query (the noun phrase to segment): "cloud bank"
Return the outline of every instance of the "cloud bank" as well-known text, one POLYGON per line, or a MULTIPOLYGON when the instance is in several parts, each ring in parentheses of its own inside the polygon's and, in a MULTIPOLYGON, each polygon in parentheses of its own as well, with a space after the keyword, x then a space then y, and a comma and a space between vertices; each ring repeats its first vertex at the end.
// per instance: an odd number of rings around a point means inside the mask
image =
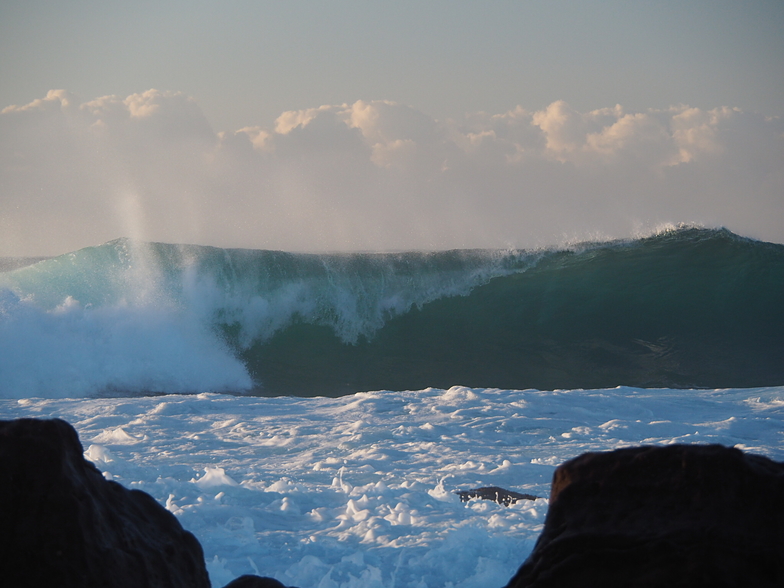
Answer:
POLYGON ((561 100, 538 112, 519 107, 503 114, 472 113, 459 120, 438 121, 409 107, 386 101, 361 101, 281 113, 272 128, 252 126, 229 132, 215 132, 193 99, 180 93, 151 90, 126 97, 107 96, 84 102, 60 89, 26 105, 5 107, 0 114, 0 255, 52 255, 126 236, 149 240, 303 251, 433 249, 476 247, 534 247, 581 239, 623 237, 645 232, 663 223, 691 222, 711 226, 725 226, 738 233, 784 243, 784 124, 782 120, 727 107, 703 110, 682 105, 663 110, 627 113, 621 105, 580 113, 561 100))

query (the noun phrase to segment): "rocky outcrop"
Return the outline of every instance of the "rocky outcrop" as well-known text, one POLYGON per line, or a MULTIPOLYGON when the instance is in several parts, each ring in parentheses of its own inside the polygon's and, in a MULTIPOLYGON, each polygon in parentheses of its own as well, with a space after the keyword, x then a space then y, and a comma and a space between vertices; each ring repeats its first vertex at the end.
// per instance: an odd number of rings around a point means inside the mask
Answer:
POLYGON ((140 588, 209 588, 210 584, 201 547, 193 535, 182 528, 176 518, 146 493, 106 480, 95 466, 83 458, 83 449, 75 430, 63 420, 22 419, 14 421, 0 421, 0 577, 5 586, 37 588, 48 586, 62 588, 140 588))
POLYGON ((506 588, 583 587, 587 586, 704 587, 784 587, 784 464, 719 445, 676 445, 663 447, 637 447, 602 453, 587 453, 560 466, 555 472, 544 529, 533 552, 506 588))
POLYGON ((509 506, 516 503, 520 500, 529 500, 534 501, 539 497, 525 493, 520 493, 495 486, 491 486, 456 492, 462 502, 466 502, 475 498, 493 501, 504 506, 509 506))
POLYGON ((257 575, 243 575, 230 582, 223 588, 286 588, 283 584, 273 578, 256 576, 257 575))

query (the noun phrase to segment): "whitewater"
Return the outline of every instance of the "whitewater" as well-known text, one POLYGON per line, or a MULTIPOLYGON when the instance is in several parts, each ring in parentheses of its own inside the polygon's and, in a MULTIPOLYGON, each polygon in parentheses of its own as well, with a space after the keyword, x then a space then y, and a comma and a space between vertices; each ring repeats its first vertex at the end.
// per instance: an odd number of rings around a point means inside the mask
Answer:
POLYGON ((719 443, 784 461, 784 246, 742 238, 725 230, 682 227, 634 240, 580 244, 553 250, 314 255, 136 242, 123 239, 44 260, 5 260, 0 268, 0 419, 61 417, 77 428, 87 457, 110 479, 151 494, 202 542, 213 587, 246 573, 273 576, 288 586, 332 588, 504 586, 532 550, 547 512, 550 480, 557 465, 584 452, 644 444, 719 443), (507 506, 477 499, 462 503, 455 492, 494 485, 539 497, 507 506))
POLYGON ((721 443, 784 461, 784 387, 735 390, 684 390, 619 388, 603 390, 521 391, 455 387, 406 392, 381 391, 330 398, 266 398, 208 394, 106 399, 9 399, 0 401, 2 418, 57 417, 74 424, 86 449, 85 454, 108 478, 149 493, 174 514, 202 543, 213 586, 219 587, 243 573, 271 576, 292 587, 503 587, 533 548, 546 514, 550 480, 556 465, 583 452, 642 444, 721 443), (455 491, 493 485, 542 497, 505 507, 482 499, 461 503, 455 491))

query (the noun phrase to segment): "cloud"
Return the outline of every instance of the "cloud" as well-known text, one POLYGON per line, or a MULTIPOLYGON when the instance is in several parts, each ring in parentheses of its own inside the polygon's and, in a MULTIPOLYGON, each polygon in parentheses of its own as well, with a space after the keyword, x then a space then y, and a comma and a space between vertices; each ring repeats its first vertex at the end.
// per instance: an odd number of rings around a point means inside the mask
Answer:
POLYGON ((671 126, 674 140, 679 150, 679 161, 683 163, 689 163, 704 153, 713 156, 720 155, 723 149, 718 139, 719 123, 740 112, 726 107, 706 112, 696 108, 684 108, 672 117, 671 126))
POLYGON ((50 90, 45 98, 41 99, 37 99, 26 105, 19 106, 15 105, 11 105, 4 108, 0 112, 2 114, 19 113, 31 111, 43 111, 69 108, 72 97, 71 94, 65 90, 60 89, 58 90, 50 90))
POLYGON ((83 102, 61 89, 26 105, 5 107, 0 114, 0 255, 55 254, 125 235, 163 241, 296 250, 366 250, 471 247, 531 247, 598 235, 618 237, 666 222, 701 222, 784 243, 784 126, 781 120, 726 107, 707 110, 681 105, 662 110, 626 112, 620 105, 581 113, 560 100, 537 112, 519 106, 507 113, 472 113, 459 120, 438 121, 415 109, 389 101, 360 101, 281 113, 272 128, 249 126, 233 131, 215 132, 193 99, 181 93, 152 90, 126 97, 106 96, 83 102))

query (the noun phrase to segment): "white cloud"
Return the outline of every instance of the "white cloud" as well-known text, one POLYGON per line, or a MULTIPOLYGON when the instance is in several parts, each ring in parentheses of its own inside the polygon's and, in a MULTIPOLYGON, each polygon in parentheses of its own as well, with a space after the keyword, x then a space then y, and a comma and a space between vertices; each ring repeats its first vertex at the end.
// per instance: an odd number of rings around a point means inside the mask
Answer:
POLYGON ((712 156, 719 155, 723 150, 719 137, 719 126, 722 121, 730 119, 735 114, 739 114, 740 110, 727 108, 719 108, 708 111, 704 111, 694 108, 683 107, 680 111, 672 117, 673 138, 679 149, 681 163, 688 163, 701 154, 712 156))
POLYGON ((621 156, 645 162, 652 166, 673 164, 677 162, 673 139, 667 130, 655 118, 644 113, 622 115, 617 121, 598 132, 588 134, 584 148, 586 153, 602 157, 605 162, 610 162, 621 156))
POLYGON ((321 113, 326 112, 334 111, 338 108, 329 105, 325 105, 320 107, 296 111, 288 111, 281 114, 276 120, 275 132, 283 135, 287 134, 296 128, 306 126, 321 113))
MULTIPOLYGON (((245 127, 235 132, 235 135, 245 134, 250 141, 255 149, 262 151, 269 151, 273 149, 272 140, 273 135, 268 131, 258 126, 254 126, 250 127, 245 127)), ((226 136, 226 133, 224 132, 219 134, 222 141, 226 136)))
POLYGON ((543 111, 536 112, 532 117, 532 123, 542 130, 546 139, 546 148, 553 156, 561 161, 566 161, 566 155, 576 151, 582 147, 589 130, 586 118, 572 109, 563 101, 558 101, 551 104, 543 111))
POLYGON ((679 106, 664 110, 626 112, 618 105, 581 114, 561 100, 536 113, 519 107, 502 114, 473 113, 460 120, 437 121, 409 107, 386 101, 361 101, 281 113, 272 129, 254 126, 216 134, 193 99, 181 93, 152 90, 126 97, 106 96, 82 103, 61 89, 27 105, 6 107, 0 115, 0 255, 58 253, 133 233, 155 240, 251 247, 308 250, 534 246, 595 234, 624 237, 640 227, 682 221, 722 224, 738 232, 784 242, 784 127, 781 121, 727 107, 708 110, 679 106))
POLYGON ((533 113, 532 124, 540 128, 546 139, 545 154, 561 162, 590 167, 612 164, 628 163, 636 161, 652 169, 680 162, 677 141, 655 112, 625 113, 620 105, 580 114, 563 101, 551 103, 545 110, 533 113))
POLYGON ((146 118, 158 112, 166 99, 175 96, 171 94, 165 95, 153 89, 140 94, 134 94, 122 101, 127 108, 131 117, 140 118, 146 118))
POLYGON ((66 108, 70 106, 70 102, 72 98, 71 94, 65 90, 60 89, 56 90, 49 90, 46 97, 42 99, 37 99, 26 105, 19 106, 15 105, 11 105, 3 108, 0 114, 16 113, 28 111, 35 111, 50 110, 54 108, 66 108))

